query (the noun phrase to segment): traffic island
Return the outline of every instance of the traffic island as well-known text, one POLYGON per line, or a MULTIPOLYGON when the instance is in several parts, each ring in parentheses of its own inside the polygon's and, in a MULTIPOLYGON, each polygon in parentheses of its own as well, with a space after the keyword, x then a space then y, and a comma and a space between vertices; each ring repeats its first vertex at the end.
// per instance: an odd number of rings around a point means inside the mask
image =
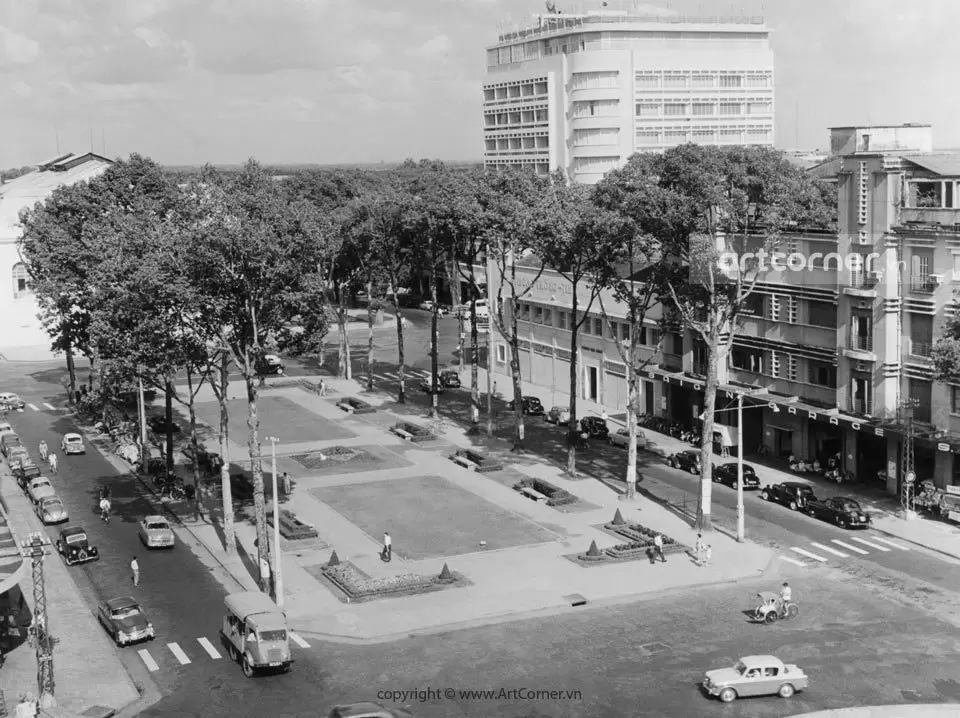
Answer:
POLYGON ((434 592, 456 587, 472 585, 470 581, 463 575, 450 570, 446 563, 439 574, 431 576, 410 573, 374 578, 363 571, 351 562, 338 559, 319 566, 319 572, 307 568, 316 577, 322 577, 328 585, 335 589, 334 593, 343 602, 362 602, 434 592))
POLYGON ((662 541, 662 548, 664 555, 680 553, 688 551, 688 547, 665 535, 636 523, 630 523, 623 519, 622 515, 618 509, 612 521, 596 527, 613 536, 628 541, 600 550, 597 546, 596 541, 592 541, 587 551, 579 554, 565 556, 580 566, 593 566, 609 563, 644 559, 653 560, 655 553, 655 537, 660 534, 662 541))
POLYGON ((577 502, 578 498, 569 492, 541 479, 531 478, 525 478, 514 485, 513 489, 530 499, 554 507, 567 506, 577 502))

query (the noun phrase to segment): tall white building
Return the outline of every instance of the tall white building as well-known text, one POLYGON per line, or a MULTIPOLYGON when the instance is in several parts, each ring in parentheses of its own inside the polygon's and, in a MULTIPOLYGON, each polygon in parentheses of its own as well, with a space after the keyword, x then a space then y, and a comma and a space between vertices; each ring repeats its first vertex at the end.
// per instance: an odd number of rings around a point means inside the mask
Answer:
POLYGON ((487 76, 484 85, 483 119, 486 166, 533 166, 540 173, 562 168, 577 182, 595 183, 608 171, 623 165, 630 155, 639 151, 657 151, 689 142, 714 145, 774 144, 774 60, 767 29, 760 17, 653 17, 632 11, 598 9, 578 14, 558 12, 537 16, 528 27, 500 35, 498 42, 487 49, 487 76))

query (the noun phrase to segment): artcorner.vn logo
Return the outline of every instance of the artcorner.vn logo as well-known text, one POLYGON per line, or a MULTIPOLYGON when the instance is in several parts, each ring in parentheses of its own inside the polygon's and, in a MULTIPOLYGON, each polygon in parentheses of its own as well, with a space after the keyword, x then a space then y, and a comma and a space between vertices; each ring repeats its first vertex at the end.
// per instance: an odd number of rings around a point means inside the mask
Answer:
POLYGON ((791 271, 797 272, 818 270, 837 271, 844 269, 852 271, 862 271, 879 265, 881 254, 873 253, 865 255, 853 253, 844 255, 834 252, 824 254, 817 252, 806 255, 800 252, 787 253, 760 249, 756 252, 739 253, 727 251, 721 252, 717 258, 717 266, 722 272, 727 273, 737 270, 741 273, 772 271, 776 272, 791 271))

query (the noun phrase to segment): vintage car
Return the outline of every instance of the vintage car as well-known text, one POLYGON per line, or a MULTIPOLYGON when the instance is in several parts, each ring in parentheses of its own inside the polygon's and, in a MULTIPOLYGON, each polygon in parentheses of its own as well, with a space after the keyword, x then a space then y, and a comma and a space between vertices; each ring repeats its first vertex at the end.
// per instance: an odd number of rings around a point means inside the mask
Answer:
POLYGON ((53 496, 42 498, 35 503, 35 511, 37 515, 45 525, 63 523, 69 520, 68 513, 66 508, 59 496, 53 496))
POLYGON ((667 462, 671 467, 689 471, 691 474, 698 475, 702 472, 700 451, 687 450, 678 452, 668 458, 667 462))
MULTIPOLYGON (((544 414, 544 408, 541 402, 537 397, 531 396, 522 396, 521 400, 522 412, 523 414, 537 416, 544 414)), ((508 404, 508 409, 513 411, 515 407, 515 403, 512 399, 508 404)))
MULTIPOLYGON (((714 467, 712 475, 713 482, 727 485, 736 488, 738 480, 738 466, 736 462, 728 462, 714 467)), ((743 486, 744 490, 755 490, 760 488, 760 481, 756 474, 755 470, 750 464, 743 464, 743 486)))
POLYGON ((275 354, 266 354, 257 362, 256 369, 258 374, 263 376, 274 375, 283 376, 285 368, 283 363, 279 356, 275 354))
POLYGON ((85 448, 82 436, 76 433, 68 433, 63 436, 61 443, 61 449, 65 455, 76 454, 85 454, 85 448))
POLYGON ((378 703, 372 702, 360 702, 347 705, 340 705, 333 707, 328 715, 328 718, 413 718, 414 714, 405 708, 388 708, 378 703))
MULTIPOLYGON (((432 312, 434 307, 432 300, 426 300, 418 303, 418 309, 425 311, 432 312)), ((437 303, 437 314, 442 317, 448 313, 448 310, 445 305, 437 303)))
POLYGON ((440 383, 445 388, 461 388, 461 383, 460 377, 458 371, 454 369, 449 369, 441 372, 440 377, 440 383))
POLYGON ((558 406, 554 406, 545 414, 544 419, 549 422, 560 425, 568 424, 570 420, 570 413, 568 407, 558 406))
POLYGON ((26 489, 26 493, 34 504, 42 499, 55 496, 55 492, 50 482, 47 478, 41 476, 29 482, 26 489))
POLYGON ((14 433, 6 433, 1 435, 0 436, 0 449, 4 456, 8 456, 11 448, 15 446, 22 446, 22 443, 18 435, 14 433))
POLYGON ((13 466, 25 459, 29 459, 29 453, 26 447, 21 444, 10 446, 7 456, 8 465, 13 466))
POLYGON ((779 503, 795 511, 799 510, 811 501, 818 500, 811 485, 800 482, 784 482, 765 486, 760 495, 763 500, 779 503))
POLYGON ((97 616, 100 623, 107 631, 118 646, 124 646, 144 640, 152 640, 156 635, 152 624, 147 618, 139 604, 131 597, 118 597, 100 603, 98 609, 97 616))
POLYGON ((15 433, 13 427, 9 422, 0 422, 0 435, 10 433, 15 433))
POLYGON ((22 489, 25 489, 29 481, 41 476, 41 469, 29 457, 25 458, 21 457, 12 467, 13 476, 17 479, 18 483, 22 489))
POLYGON ((808 502, 804 510, 808 515, 826 522, 832 523, 843 529, 867 529, 872 522, 870 515, 865 512, 857 501, 851 498, 841 496, 822 500, 815 499, 808 502))
POLYGON ((580 419, 580 428, 582 432, 586 432, 590 438, 601 439, 606 439, 609 434, 609 429, 607 423, 602 417, 596 416, 588 416, 580 419))
POLYGON ((420 382, 419 387, 420 390, 430 395, 435 394, 439 395, 444 393, 444 384, 438 379, 435 389, 432 379, 429 377, 420 382))
POLYGON ((221 635, 226 643, 230 659, 241 663, 244 675, 250 678, 260 671, 288 672, 293 661, 289 645, 289 632, 285 614, 268 596, 258 591, 231 594, 225 597, 225 611, 221 626, 221 635))
POLYGON ((2 406, 12 410, 19 410, 25 408, 25 402, 15 393, 4 392, 6 393, 0 393, 0 406, 2 406))
MULTIPOLYGON (((628 448, 629 444, 629 432, 627 428, 620 428, 608 435, 608 442, 613 446, 628 448)), ((640 429, 636 428, 637 449, 644 449, 647 444, 646 434, 640 429)))
MULTIPOLYGON (((156 415, 149 418, 147 422, 152 431, 158 434, 166 434, 167 428, 167 421, 165 416, 161 415, 156 415)), ((180 427, 175 422, 171 422, 172 433, 176 434, 181 432, 180 427)))
POLYGON ((86 532, 80 526, 69 526, 62 529, 56 544, 56 548, 66 564, 70 566, 98 560, 99 556, 98 549, 90 544, 86 532))
POLYGON ((163 516, 157 515, 146 516, 139 524, 138 531, 141 542, 149 549, 158 548, 173 548, 175 544, 175 535, 169 523, 163 516))
POLYGON ((786 664, 772 655, 755 655, 741 658, 734 667, 707 671, 702 686, 709 695, 718 697, 722 702, 729 703, 740 697, 778 695, 783 698, 788 698, 808 687, 809 681, 804 671, 796 665, 786 664))

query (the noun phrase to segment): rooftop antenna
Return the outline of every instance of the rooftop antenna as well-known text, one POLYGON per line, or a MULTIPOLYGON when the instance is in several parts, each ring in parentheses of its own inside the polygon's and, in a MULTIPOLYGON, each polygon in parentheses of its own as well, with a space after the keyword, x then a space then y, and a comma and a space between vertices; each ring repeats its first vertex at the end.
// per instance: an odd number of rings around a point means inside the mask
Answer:
POLYGON ((93 130, 90 126, 90 152, 94 152, 93 130))
POLYGON ((795 102, 795 147, 799 150, 799 97, 795 102))
POLYGON ((58 155, 60 152, 60 141, 58 128, 55 122, 55 135, 56 151, 58 155))
POLYGON ((107 155, 105 136, 105 129, 102 128, 102 148, 104 157, 108 156, 107 155))

